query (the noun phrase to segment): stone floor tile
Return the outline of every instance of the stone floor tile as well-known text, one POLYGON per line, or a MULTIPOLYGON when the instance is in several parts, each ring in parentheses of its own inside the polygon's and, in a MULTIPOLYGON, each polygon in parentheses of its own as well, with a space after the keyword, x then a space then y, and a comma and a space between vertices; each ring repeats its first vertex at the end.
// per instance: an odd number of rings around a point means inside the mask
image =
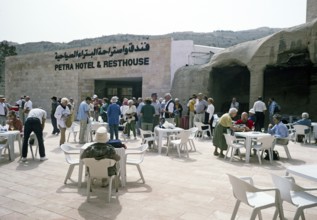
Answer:
MULTIPOLYGON (((210 139, 195 139, 197 151, 189 153, 190 158, 178 157, 174 149, 169 156, 165 155, 165 147, 163 147, 161 156, 154 150, 148 151, 141 166, 146 183, 141 183, 139 174, 135 166, 127 166, 127 183, 125 188, 120 187, 116 197, 112 197, 111 203, 106 202, 107 194, 107 188, 95 188, 90 201, 86 202, 86 182, 79 190, 77 185, 78 167, 75 167, 70 181, 65 186, 64 181, 69 165, 65 161, 62 151, 58 148, 59 136, 50 135, 51 125, 48 120, 44 131, 48 133, 45 138, 45 147, 48 160, 40 163, 38 157, 33 161, 29 152, 27 163, 18 162, 19 152, 17 148, 15 161, 9 162, 6 157, 0 160, 0 219, 97 219, 151 220, 212 219, 230 219, 235 203, 227 173, 239 176, 253 176, 256 185, 266 187, 273 187, 270 174, 284 175, 286 167, 291 165, 312 164, 317 160, 312 156, 317 154, 317 146, 290 142, 289 147, 293 160, 286 159, 284 149, 278 149, 281 159, 272 163, 264 160, 261 166, 256 157, 252 156, 249 164, 237 158, 232 162, 213 156, 213 147, 210 139)), ((250 219, 251 208, 242 204, 238 212, 237 219, 250 219)), ((296 208, 284 202, 285 217, 292 220, 296 208)), ((305 211, 307 220, 317 219, 317 207, 305 211)), ((295 178, 298 183, 305 186, 316 186, 316 183, 302 178, 295 178)), ((140 145, 140 140, 125 142, 128 147, 134 147, 140 145)), ((272 219, 272 209, 262 211, 266 219, 272 219)), ((76 147, 82 146, 73 142, 69 144, 76 147)))
POLYGON ((20 213, 16 212, 12 212, 12 213, 2 216, 0 216, 0 220, 33 220, 37 218, 38 217, 30 217, 20 213))

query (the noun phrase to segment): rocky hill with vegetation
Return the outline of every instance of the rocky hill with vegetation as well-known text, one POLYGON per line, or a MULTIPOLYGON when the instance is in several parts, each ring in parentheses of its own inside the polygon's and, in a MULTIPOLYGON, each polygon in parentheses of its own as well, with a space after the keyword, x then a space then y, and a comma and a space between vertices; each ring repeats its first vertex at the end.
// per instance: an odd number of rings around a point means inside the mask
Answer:
POLYGON ((220 30, 207 33, 185 32, 177 32, 171 33, 164 35, 142 35, 122 34, 112 35, 86 39, 76 40, 66 43, 39 42, 31 43, 18 44, 10 42, 10 45, 14 45, 16 47, 16 51, 18 55, 41 52, 52 51, 60 50, 70 48, 84 47, 93 45, 120 42, 132 41, 148 39, 156 39, 160 38, 171 37, 175 40, 193 40, 195 45, 201 45, 219 47, 225 48, 244 42, 261 38, 272 34, 281 30, 282 29, 276 28, 271 28, 263 27, 255 29, 240 31, 230 31, 220 30))

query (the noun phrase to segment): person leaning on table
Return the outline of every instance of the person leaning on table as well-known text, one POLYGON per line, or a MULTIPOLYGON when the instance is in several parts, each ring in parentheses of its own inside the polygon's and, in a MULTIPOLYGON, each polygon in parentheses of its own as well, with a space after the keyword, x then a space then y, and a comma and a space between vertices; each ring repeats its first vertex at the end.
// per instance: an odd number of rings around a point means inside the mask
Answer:
POLYGON ((289 134, 288 129, 285 124, 281 121, 282 117, 282 116, 278 114, 274 114, 273 117, 273 123, 276 125, 269 124, 268 129, 268 133, 276 137, 276 144, 279 144, 284 145, 288 144, 288 140, 287 138, 289 134))
POLYGON ((45 150, 43 138, 43 132, 47 115, 46 111, 42 109, 38 108, 33 108, 29 112, 25 122, 24 130, 24 134, 22 150, 22 159, 21 157, 22 162, 25 162, 26 160, 28 149, 28 142, 30 135, 32 131, 34 132, 36 136, 38 141, 39 147, 40 160, 42 161, 47 160, 47 159, 45 155, 45 150))
POLYGON ((237 114, 238 110, 235 108, 230 108, 229 112, 222 115, 218 122, 217 126, 215 127, 215 131, 213 140, 213 144, 215 147, 214 154, 215 156, 224 157, 223 150, 227 150, 227 144, 224 135, 225 134, 227 133, 227 129, 237 130, 236 129, 232 123, 232 118, 234 118, 237 114), (218 153, 218 148, 220 148, 220 153, 218 153))

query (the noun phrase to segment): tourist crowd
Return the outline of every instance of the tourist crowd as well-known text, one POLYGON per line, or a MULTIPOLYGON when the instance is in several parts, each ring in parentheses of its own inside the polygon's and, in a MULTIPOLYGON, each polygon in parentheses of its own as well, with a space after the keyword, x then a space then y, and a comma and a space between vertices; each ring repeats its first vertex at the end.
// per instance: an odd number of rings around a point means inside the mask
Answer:
MULTIPOLYGON (((228 113, 223 114, 219 119, 215 113, 215 104, 213 98, 205 96, 202 93, 194 94, 186 101, 181 102, 178 98, 173 98, 171 94, 167 93, 162 97, 158 98, 157 93, 152 93, 150 97, 144 98, 119 98, 115 95, 109 99, 106 97, 100 99, 96 94, 91 97, 87 97, 76 106, 73 98, 69 98, 64 97, 59 99, 55 96, 51 97, 51 108, 50 117, 53 128, 52 135, 60 135, 60 140, 59 145, 65 144, 66 129, 71 126, 73 121, 77 120, 80 126, 79 137, 79 143, 82 144, 86 143, 87 127, 91 121, 107 122, 110 134, 110 140, 119 140, 119 129, 128 140, 132 134, 135 140, 142 130, 154 131, 155 126, 161 126, 166 121, 173 124, 177 127, 181 126, 191 128, 195 126, 195 122, 199 122, 210 126, 209 136, 213 135, 214 155, 224 157, 223 151, 228 147, 223 134, 228 132, 228 129, 232 131, 260 131, 264 132, 265 114, 267 110, 270 123, 266 131, 278 138, 287 138, 289 134, 288 129, 282 120, 282 116, 278 114, 281 110, 280 105, 271 97, 266 105, 260 96, 254 103, 253 107, 247 112, 238 112, 241 106, 236 97, 233 97, 229 107, 228 113), (185 110, 188 117, 182 117, 185 110), (218 120, 214 123, 215 116, 218 120), (215 126, 215 132, 211 131, 215 126)), ((43 130, 46 118, 46 111, 40 108, 34 108, 31 100, 29 96, 22 96, 13 106, 8 103, 4 97, 0 95, 0 126, 7 126, 9 130, 19 130, 24 137, 22 155, 22 160, 26 160, 28 143, 31 132, 34 132, 39 142, 39 150, 42 161, 46 159, 43 138, 43 130), (15 111, 9 111, 15 107, 15 111)), ((311 126, 311 122, 308 113, 304 112, 301 119, 294 123, 311 126)))

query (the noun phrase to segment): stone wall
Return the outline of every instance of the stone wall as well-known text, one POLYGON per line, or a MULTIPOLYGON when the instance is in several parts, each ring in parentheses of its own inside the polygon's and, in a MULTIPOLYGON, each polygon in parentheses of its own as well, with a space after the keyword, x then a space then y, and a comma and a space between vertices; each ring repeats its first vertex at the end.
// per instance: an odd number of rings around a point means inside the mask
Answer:
POLYGON ((75 48, 61 51, 41 53, 9 57, 6 58, 5 76, 6 76, 5 87, 5 94, 9 102, 13 103, 18 100, 21 95, 27 95, 31 97, 35 107, 42 107, 49 112, 51 103, 51 96, 64 97, 73 97, 77 104, 87 96, 92 96, 95 91, 95 80, 105 80, 110 79, 123 80, 135 77, 142 78, 142 97, 150 96, 151 92, 157 92, 159 96, 163 96, 163 94, 170 91, 171 85, 171 38, 164 39, 133 42, 102 45, 97 45, 86 48, 75 48), (133 65, 119 66, 118 60, 138 59, 143 57, 143 64, 133 65), (145 44, 149 44, 149 49, 145 49, 145 44), (145 65, 144 57, 149 61, 145 65), (117 65, 114 64, 114 60, 117 60, 117 65), (78 58, 78 52, 82 54, 78 58), (101 47, 101 52, 97 51, 101 47))
POLYGON ((173 85, 172 83, 171 93, 173 98, 179 98, 180 102, 183 106, 185 113, 187 109, 186 106, 189 98, 194 94, 202 93, 205 95, 210 96, 210 85, 209 76, 211 69, 209 66, 201 65, 194 66, 188 66, 178 69, 174 76, 173 85))

